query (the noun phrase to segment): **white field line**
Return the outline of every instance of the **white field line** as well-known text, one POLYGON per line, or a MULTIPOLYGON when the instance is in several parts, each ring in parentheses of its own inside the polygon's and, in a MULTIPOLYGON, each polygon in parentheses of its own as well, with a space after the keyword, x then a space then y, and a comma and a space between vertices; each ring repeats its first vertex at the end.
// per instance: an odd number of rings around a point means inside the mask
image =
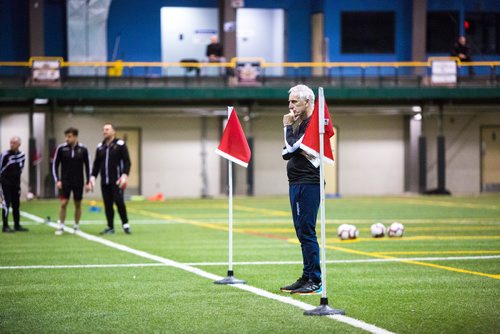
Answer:
POLYGON ((166 266, 165 264, 159 263, 140 263, 138 264, 98 264, 76 265, 41 265, 19 266, 6 266, 0 267, 0 270, 9 269, 75 269, 98 268, 111 268, 134 267, 149 267, 166 266))
MULTIPOLYGON (((74 269, 97 268, 109 268, 146 267, 169 266, 162 263, 133 263, 131 264, 97 264, 75 265, 39 265, 17 266, 0 266, 0 270, 11 269, 74 269)), ((388 262, 398 262, 403 260, 422 261, 443 261, 466 260, 500 259, 500 255, 493 255, 491 256, 473 256, 451 257, 438 257, 434 258, 430 257, 408 258, 386 259, 366 259, 344 260, 335 260, 325 261, 329 264, 340 264, 363 263, 388 262)), ((303 261, 256 261, 254 262, 233 262, 233 264, 242 266, 249 265, 301 265, 303 261)), ((228 262, 193 262, 189 263, 181 263, 190 266, 227 266, 228 262)))
MULTIPOLYGON (((197 268, 139 250, 134 249, 124 245, 116 243, 106 239, 91 235, 80 231, 75 232, 75 234, 87 240, 93 241, 109 247, 161 263, 180 269, 214 281, 223 279, 223 277, 213 274, 197 268)), ((315 306, 293 299, 293 298, 275 294, 259 288, 243 284, 230 284, 230 286, 236 288, 250 292, 274 300, 298 307, 304 310, 310 310, 315 308, 315 306)), ((372 333, 381 334, 393 334, 387 330, 351 317, 339 315, 330 315, 329 318, 348 324, 354 327, 359 328, 372 333)), ((44 223, 44 219, 34 215, 21 211, 21 215, 40 223, 44 223)), ((47 224, 54 228, 58 228, 58 224, 54 223, 47 224)), ((73 230, 65 226, 66 231, 71 233, 73 230)))
MULTIPOLYGON (((162 225, 179 224, 183 224, 183 223, 175 221, 163 220, 135 220, 134 219, 133 224, 142 225, 162 225)), ((104 227, 106 224, 106 222, 102 220, 81 220, 80 223, 82 226, 89 225, 101 225, 104 227)), ((25 221, 20 221, 21 225, 37 225, 38 223, 39 222, 25 221)), ((66 220, 65 225, 71 226, 74 224, 74 220, 66 220)))

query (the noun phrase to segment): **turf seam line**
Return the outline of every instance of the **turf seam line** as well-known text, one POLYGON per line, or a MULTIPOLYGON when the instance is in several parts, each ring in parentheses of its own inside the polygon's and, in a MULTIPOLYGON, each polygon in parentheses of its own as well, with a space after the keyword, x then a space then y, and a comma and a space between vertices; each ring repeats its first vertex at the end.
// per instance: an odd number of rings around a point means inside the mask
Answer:
MULTIPOLYGON (((194 267, 184 264, 139 250, 134 249, 118 243, 80 231, 77 231, 73 233, 87 240, 96 242, 109 247, 136 255, 145 258, 172 266, 179 269, 213 280, 221 280, 223 277, 216 275, 194 267)), ((290 297, 281 296, 259 288, 248 285, 240 284, 232 284, 229 286, 256 294, 263 297, 281 302, 298 307, 304 310, 312 310, 315 306, 296 300, 290 297)), ((339 321, 375 334, 392 334, 392 332, 357 319, 346 316, 338 315, 332 315, 327 317, 334 320, 339 321)), ((37 216, 21 211, 21 215, 41 223, 46 223, 43 219, 37 216)), ((55 223, 46 224, 56 229, 60 226, 55 223)), ((65 231, 70 232, 74 230, 64 226, 65 231)))

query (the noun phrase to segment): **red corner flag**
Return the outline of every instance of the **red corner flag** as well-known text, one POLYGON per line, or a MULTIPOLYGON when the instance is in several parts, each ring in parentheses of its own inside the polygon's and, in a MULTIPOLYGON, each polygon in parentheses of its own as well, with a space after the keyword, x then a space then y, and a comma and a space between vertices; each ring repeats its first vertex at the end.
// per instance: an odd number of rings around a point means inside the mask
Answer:
POLYGON ((225 128, 219 145, 215 152, 225 158, 246 168, 251 156, 251 152, 237 115, 235 107, 228 107, 229 117, 225 128))
MULTIPOLYGON (((304 135, 300 148, 309 154, 319 159, 320 146, 319 148, 319 106, 318 100, 316 100, 311 118, 304 135)), ((325 100, 324 107, 325 133, 324 136, 324 161, 332 164, 334 163, 334 158, 330 142, 330 138, 334 135, 334 131, 328 108, 325 100)), ((319 161, 312 162, 315 166, 319 166, 319 161)))

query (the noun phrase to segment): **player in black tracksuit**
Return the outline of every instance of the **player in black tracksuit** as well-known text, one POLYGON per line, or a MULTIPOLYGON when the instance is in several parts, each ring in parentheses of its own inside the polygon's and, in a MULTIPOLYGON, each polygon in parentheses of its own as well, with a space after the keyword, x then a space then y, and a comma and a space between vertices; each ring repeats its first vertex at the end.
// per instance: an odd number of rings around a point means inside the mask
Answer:
POLYGON ((103 126, 103 134, 104 138, 103 142, 99 143, 96 152, 91 175, 91 182, 93 186, 95 179, 100 172, 101 180, 101 189, 104 202, 108 227, 101 234, 114 234, 114 214, 113 203, 115 203, 122 222, 122 226, 125 233, 130 234, 130 227, 128 220, 124 198, 124 193, 131 164, 128 149, 124 141, 115 137, 115 132, 114 127, 108 123, 103 126))
POLYGON ((17 231, 24 232, 29 230, 20 225, 20 205, 21 183, 21 176, 23 168, 25 164, 25 154, 19 150, 21 142, 19 137, 12 137, 10 140, 10 150, 5 151, 0 157, 0 185, 1 183, 0 193, 2 201, 2 217, 3 225, 2 232, 7 233, 17 231), (8 224, 8 215, 10 205, 12 208, 14 223, 14 229, 11 229, 8 224))
POLYGON ((297 237, 301 245, 303 260, 303 270, 302 275, 296 282, 282 288, 279 290, 295 294, 312 294, 321 292, 321 272, 319 254, 319 247, 316 234, 316 222, 320 201, 320 171, 313 163, 315 158, 308 155, 299 147, 311 118, 314 104, 314 93, 307 86, 299 85, 290 89, 289 102, 290 113, 285 115, 283 119, 285 146, 282 152, 283 159, 287 161, 287 172, 289 183, 289 195, 294 225, 297 237))
POLYGON ((66 209, 72 191, 75 207, 75 218, 74 231, 79 230, 79 223, 81 215, 81 201, 83 197, 83 190, 86 179, 87 183, 86 190, 89 191, 90 173, 90 159, 88 149, 82 144, 78 142, 78 129, 71 127, 64 132, 66 142, 58 146, 55 153, 52 168, 54 180, 59 191, 61 204, 59 215, 59 227, 56 231, 56 235, 62 235, 64 230, 64 225, 66 214, 66 209), (61 175, 59 178, 59 167, 61 167, 61 175))

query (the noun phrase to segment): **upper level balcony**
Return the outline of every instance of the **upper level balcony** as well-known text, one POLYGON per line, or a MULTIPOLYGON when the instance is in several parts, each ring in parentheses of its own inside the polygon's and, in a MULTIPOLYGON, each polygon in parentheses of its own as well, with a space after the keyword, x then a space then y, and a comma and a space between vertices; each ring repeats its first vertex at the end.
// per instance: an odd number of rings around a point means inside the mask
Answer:
POLYGON ((38 96, 66 102, 88 100, 96 101, 127 100, 147 104, 157 101, 175 101, 179 104, 210 103, 239 100, 264 101, 273 104, 282 101, 289 87, 300 83, 315 87, 322 86, 330 98, 341 102, 384 101, 448 100, 476 103, 498 102, 500 98, 500 61, 476 62, 463 63, 454 58, 430 58, 425 62, 303 62, 271 63, 259 58, 236 58, 228 62, 206 63, 189 60, 174 63, 156 62, 68 62, 60 58, 34 58, 26 62, 0 62, 0 101, 15 103, 27 103, 38 96))

